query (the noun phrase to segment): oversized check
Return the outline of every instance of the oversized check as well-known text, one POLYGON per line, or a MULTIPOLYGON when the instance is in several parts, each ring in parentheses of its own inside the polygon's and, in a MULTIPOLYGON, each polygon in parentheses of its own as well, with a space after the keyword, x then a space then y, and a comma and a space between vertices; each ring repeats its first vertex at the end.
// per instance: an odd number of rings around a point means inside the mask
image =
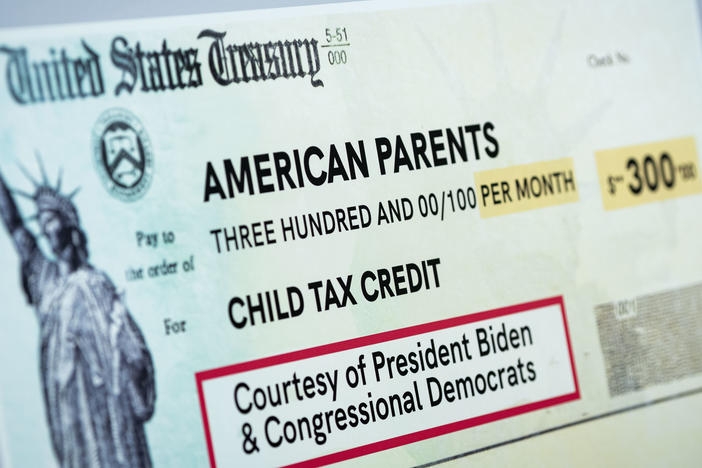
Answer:
POLYGON ((98 467, 383 466, 448 465, 526 466, 696 466, 702 454, 702 291, 700 143, 702 139, 702 39, 697 1, 573 1, 360 3, 171 18, 0 30, 0 466, 5 467, 98 467))

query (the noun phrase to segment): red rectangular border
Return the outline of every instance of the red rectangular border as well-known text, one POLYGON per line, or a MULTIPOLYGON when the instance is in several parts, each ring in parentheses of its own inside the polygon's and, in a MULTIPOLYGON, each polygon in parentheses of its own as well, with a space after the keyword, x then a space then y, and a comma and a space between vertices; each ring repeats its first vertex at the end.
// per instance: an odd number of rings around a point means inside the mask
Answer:
POLYGON ((399 436, 289 465, 289 467, 302 467, 326 465, 442 435, 510 417, 579 399, 580 395, 563 297, 556 296, 548 298, 413 326, 305 349, 199 372, 195 376, 210 463, 212 468, 216 466, 203 389, 203 381, 238 373, 361 347, 490 319, 535 309, 555 304, 560 305, 569 354, 575 389, 573 393, 523 405, 476 417, 399 436))

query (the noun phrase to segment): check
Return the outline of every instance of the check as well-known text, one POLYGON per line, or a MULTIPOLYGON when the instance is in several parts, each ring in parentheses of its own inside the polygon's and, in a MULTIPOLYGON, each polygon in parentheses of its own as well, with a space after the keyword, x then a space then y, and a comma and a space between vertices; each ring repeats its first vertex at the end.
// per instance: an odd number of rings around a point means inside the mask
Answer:
POLYGON ((0 355, 0 467, 183 467, 464 464, 563 466, 598 462, 659 466, 697 461, 702 404, 701 315, 702 294, 699 145, 702 140, 702 46, 696 1, 643 1, 633 6, 616 2, 366 2, 252 12, 0 30, 0 355), (636 443, 642 453, 632 461, 625 450, 592 450, 592 439, 622 447, 636 443))

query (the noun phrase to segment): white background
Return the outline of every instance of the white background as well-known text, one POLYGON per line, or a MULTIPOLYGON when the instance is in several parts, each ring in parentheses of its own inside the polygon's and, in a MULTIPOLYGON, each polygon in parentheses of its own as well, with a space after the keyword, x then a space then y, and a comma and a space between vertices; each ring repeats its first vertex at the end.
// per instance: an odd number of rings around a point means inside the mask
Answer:
POLYGON ((159 0, 127 0, 111 1, 77 0, 62 1, 36 0, 21 1, 1 0, 0 5, 0 27, 15 27, 33 25, 72 23, 78 22, 141 18, 246 10, 332 3, 342 3, 337 0, 209 0, 204 1, 176 0, 169 1, 159 0))

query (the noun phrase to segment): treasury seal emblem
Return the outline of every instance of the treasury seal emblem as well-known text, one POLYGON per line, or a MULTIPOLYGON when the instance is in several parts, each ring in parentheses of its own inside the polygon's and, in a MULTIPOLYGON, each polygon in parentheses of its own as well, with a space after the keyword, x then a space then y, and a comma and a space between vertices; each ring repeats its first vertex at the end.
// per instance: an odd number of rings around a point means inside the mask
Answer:
POLYGON ((103 184, 109 193, 117 198, 128 202, 140 199, 146 192, 150 185, 153 173, 153 152, 151 143, 143 125, 135 115, 125 109, 119 108, 112 108, 101 114, 93 130, 92 141, 94 162, 103 184))

